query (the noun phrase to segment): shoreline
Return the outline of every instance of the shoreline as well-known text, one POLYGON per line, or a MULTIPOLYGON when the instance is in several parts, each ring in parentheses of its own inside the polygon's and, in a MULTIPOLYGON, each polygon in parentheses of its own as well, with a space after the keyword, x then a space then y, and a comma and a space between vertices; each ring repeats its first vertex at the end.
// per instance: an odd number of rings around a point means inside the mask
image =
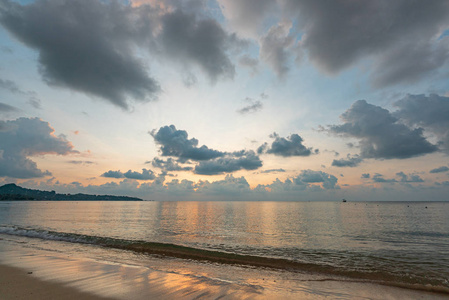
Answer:
POLYGON ((73 244, 57 241, 41 241, 37 239, 23 238, 4 239, 0 238, 0 293, 4 299, 86 299, 90 300, 115 299, 242 299, 328 299, 336 298, 349 299, 358 298, 381 299, 447 299, 447 295, 355 281, 342 281, 327 277, 316 276, 308 274, 297 274, 281 271, 275 271, 265 268, 253 268, 223 264, 205 263, 179 259, 169 259, 86 245, 74 245, 78 248, 73 252, 73 244))
MULTIPOLYGON (((179 259, 188 260, 199 263, 210 264, 216 263, 224 265, 237 266, 246 266, 250 268, 266 268, 282 272, 285 271, 294 274, 302 273, 313 274, 320 277, 331 277, 336 281, 343 281, 375 284, 384 286, 395 287, 418 291, 438 293, 444 295, 449 296, 449 287, 440 285, 433 285, 429 283, 410 280, 406 281, 402 278, 399 278, 393 274, 387 274, 378 272, 374 273, 356 273, 351 270, 342 270, 337 268, 310 263, 293 261, 283 258, 267 257, 233 253, 209 249, 194 248, 186 246, 174 244, 157 242, 148 242, 136 240, 127 240, 84 235, 72 233, 72 234, 49 231, 39 232, 41 231, 30 230, 29 234, 21 235, 24 237, 37 238, 43 241, 51 240, 76 244, 80 243, 103 248, 127 251, 139 255, 154 255, 170 259, 174 258, 179 259), (44 239, 40 235, 44 234, 44 239)), ((16 228, 15 230, 23 231, 23 228, 16 228)), ((6 231, 5 234, 11 234, 6 231)))

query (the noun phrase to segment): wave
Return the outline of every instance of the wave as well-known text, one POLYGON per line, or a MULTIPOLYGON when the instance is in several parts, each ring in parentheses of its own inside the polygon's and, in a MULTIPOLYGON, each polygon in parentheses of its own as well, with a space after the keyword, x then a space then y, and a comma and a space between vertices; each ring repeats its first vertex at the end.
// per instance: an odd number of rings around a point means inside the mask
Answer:
POLYGON ((137 240, 131 240, 97 236, 53 231, 30 228, 23 228, 15 226, 0 226, 0 234, 3 234, 48 240, 60 241, 74 243, 94 245, 109 248, 125 250, 143 254, 155 255, 159 256, 227 264, 244 265, 244 266, 269 268, 294 272, 304 272, 337 276, 342 280, 377 283, 380 284, 405 288, 449 294, 449 287, 444 280, 430 280, 427 278, 420 278, 408 276, 401 276, 383 271, 373 271, 346 269, 341 267, 331 266, 326 264, 303 262, 280 258, 233 253, 224 251, 203 249, 168 243, 152 242, 137 240))

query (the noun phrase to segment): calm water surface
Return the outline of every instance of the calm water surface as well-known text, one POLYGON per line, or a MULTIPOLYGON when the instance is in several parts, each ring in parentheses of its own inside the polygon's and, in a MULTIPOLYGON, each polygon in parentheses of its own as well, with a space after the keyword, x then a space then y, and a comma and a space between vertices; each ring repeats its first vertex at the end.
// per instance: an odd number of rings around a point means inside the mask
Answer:
POLYGON ((449 203, 439 202, 418 202, 358 203, 320 202, 0 202, 0 233, 74 242, 95 243, 95 237, 111 238, 126 242, 134 241, 160 242, 187 246, 193 248, 284 259, 314 265, 317 271, 334 270, 344 275, 369 279, 390 280, 400 283, 428 285, 449 288, 449 203))

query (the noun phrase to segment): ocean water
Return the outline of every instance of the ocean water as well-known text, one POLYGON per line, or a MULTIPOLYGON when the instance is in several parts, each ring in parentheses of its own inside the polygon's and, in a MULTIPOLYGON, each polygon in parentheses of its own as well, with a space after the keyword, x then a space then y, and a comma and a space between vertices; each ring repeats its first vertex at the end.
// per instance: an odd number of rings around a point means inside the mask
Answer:
MULTIPOLYGON (((80 252, 87 245, 102 250, 102 259, 108 259, 108 252, 117 259, 117 253, 133 253, 142 257, 155 255, 223 264, 238 264, 252 268, 277 269, 290 274, 315 274, 417 289, 438 291, 449 294, 449 203, 444 202, 231 202, 36 202, 0 202, 0 237, 39 241, 31 244, 37 247, 61 247, 66 252, 80 252)), ((139 263, 139 259, 133 258, 133 263, 139 263)))

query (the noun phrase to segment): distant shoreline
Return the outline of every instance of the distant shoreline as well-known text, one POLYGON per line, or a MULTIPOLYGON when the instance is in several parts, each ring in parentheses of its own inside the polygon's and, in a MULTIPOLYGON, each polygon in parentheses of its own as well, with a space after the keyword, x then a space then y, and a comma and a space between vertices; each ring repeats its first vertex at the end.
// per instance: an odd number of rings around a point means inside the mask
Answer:
POLYGON ((144 201, 143 199, 135 197, 124 196, 104 195, 94 195, 78 193, 76 194, 60 194, 53 191, 46 191, 23 188, 14 184, 7 184, 0 187, 0 201, 144 201))
POLYGON ((114 200, 109 199, 109 200, 83 199, 69 200, 71 199, 23 199, 5 198, 7 199, 0 198, 0 202, 84 202, 103 201, 118 202, 122 201, 131 202, 142 202, 147 201, 151 202, 155 200, 145 200, 141 199, 137 200, 127 200, 129 199, 124 200, 120 199, 114 200))

